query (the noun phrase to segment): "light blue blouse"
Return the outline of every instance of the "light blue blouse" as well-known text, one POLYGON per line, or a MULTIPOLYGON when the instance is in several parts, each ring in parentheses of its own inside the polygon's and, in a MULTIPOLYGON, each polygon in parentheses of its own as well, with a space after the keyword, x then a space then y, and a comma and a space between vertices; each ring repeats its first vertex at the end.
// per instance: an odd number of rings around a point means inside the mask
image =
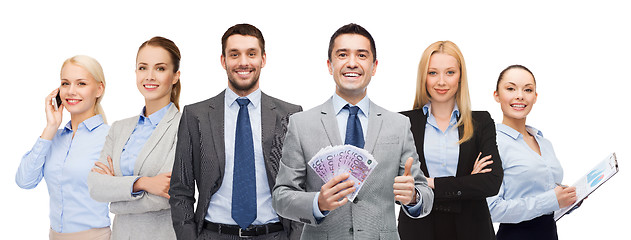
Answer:
POLYGON ((459 138, 459 134, 457 125, 458 119, 460 115, 458 107, 455 103, 454 106, 448 127, 444 133, 438 126, 438 124, 435 118, 431 112, 431 103, 428 103, 422 108, 425 115, 428 115, 425 127, 425 133, 423 146, 424 148, 424 155, 427 165, 427 169, 430 176, 434 178, 439 177, 456 176, 459 157, 460 145, 458 144, 459 138))
POLYGON ((45 179, 50 198, 50 225, 53 230, 59 233, 70 233, 88 230, 94 228, 101 228, 110 226, 108 204, 95 201, 90 197, 87 184, 87 176, 94 164, 98 159, 110 127, 104 123, 101 115, 95 115, 79 124, 74 139, 70 121, 63 128, 58 130, 52 140, 38 139, 32 149, 24 155, 17 171, 15 179, 18 186, 25 189, 31 189, 37 186, 41 180, 45 179))
POLYGON ((558 203, 554 189, 557 183, 561 183, 563 176, 563 170, 555 155, 552 145, 543 135, 540 131, 527 125, 527 132, 535 138, 540 148, 541 156, 532 150, 525 141, 522 134, 508 126, 503 124, 497 124, 496 130, 498 147, 504 171, 504 179, 497 196, 486 198, 493 222, 510 223, 517 223, 533 219, 542 215, 547 214, 559 209, 558 203))
POLYGON ((133 176, 135 163, 138 155, 153 132, 170 107, 174 103, 169 103, 168 105, 155 112, 147 117, 145 117, 145 107, 142 111, 137 124, 125 145, 121 154, 120 161, 122 176, 133 176))

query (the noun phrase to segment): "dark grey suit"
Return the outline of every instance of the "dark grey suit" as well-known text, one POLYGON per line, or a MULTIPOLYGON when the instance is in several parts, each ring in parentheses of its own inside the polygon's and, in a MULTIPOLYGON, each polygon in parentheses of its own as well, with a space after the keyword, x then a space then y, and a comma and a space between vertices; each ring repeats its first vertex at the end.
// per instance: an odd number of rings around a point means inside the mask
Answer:
MULTIPOLYGON (((224 119, 224 91, 216 96, 207 100, 184 107, 178 133, 178 138, 169 194, 174 228, 178 239, 196 239, 201 232, 211 197, 221 186, 224 174, 225 166, 224 119), (195 200, 195 184, 199 193, 197 208, 193 212, 195 200)), ((283 127, 281 123, 283 118, 289 115, 302 110, 300 106, 288 103, 261 93, 262 148, 270 190, 274 187, 278 166, 279 156, 270 153, 276 136, 281 133, 283 127)), ((281 218, 286 236, 299 236, 302 229, 300 224, 281 218)))

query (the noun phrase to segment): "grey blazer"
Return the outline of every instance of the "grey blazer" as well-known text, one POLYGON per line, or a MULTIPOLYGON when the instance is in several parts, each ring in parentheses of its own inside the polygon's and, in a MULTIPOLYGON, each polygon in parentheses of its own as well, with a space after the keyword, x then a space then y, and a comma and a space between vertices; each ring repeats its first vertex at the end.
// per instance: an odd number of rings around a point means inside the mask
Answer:
POLYGON ((107 155, 112 158, 115 177, 92 172, 88 176, 88 186, 92 199, 103 202, 111 202, 110 211, 116 215, 112 227, 112 239, 175 239, 175 235, 171 220, 170 207, 166 198, 144 192, 136 197, 131 194, 135 180, 141 176, 155 176, 161 173, 170 172, 173 165, 178 127, 181 114, 173 104, 168 110, 138 155, 135 163, 133 176, 122 176, 120 165, 120 158, 124 147, 138 122, 138 116, 125 119, 113 123, 105 142, 99 161, 107 165, 107 155))
MULTIPOLYGON (((220 187, 223 181, 225 166, 224 119, 224 98, 225 90, 216 96, 201 102, 185 106, 179 127, 177 149, 169 193, 173 223, 178 239, 195 239, 201 233, 210 200, 212 196, 220 187), (197 207, 194 209, 195 197, 195 186, 199 192, 197 207)), ((288 103, 261 92, 261 105, 262 143, 263 153, 270 190, 273 188, 278 170, 279 154, 274 154, 273 147, 281 145, 276 141, 279 135, 284 133, 283 119, 286 123, 287 116, 302 110, 300 106, 288 103)), ((302 224, 281 218, 285 233, 281 239, 297 239, 302 230, 302 224)))
MULTIPOLYGON (((324 183, 306 163, 323 147, 343 144, 338 128, 332 101, 330 99, 322 105, 301 113, 291 115, 283 149, 281 162, 273 194, 273 203, 280 216, 306 223, 301 239, 399 239, 396 226, 393 186, 395 176, 403 175, 405 162, 409 156, 418 160, 409 120, 405 116, 388 111, 371 102, 365 147, 364 148, 373 155, 378 163, 353 202, 348 203, 330 212, 321 222, 317 222, 313 215, 312 203, 316 194, 324 183)), ((429 214, 433 203, 433 194, 419 168, 419 162, 415 160, 410 172, 415 180, 415 185, 422 197, 421 217, 429 214)))

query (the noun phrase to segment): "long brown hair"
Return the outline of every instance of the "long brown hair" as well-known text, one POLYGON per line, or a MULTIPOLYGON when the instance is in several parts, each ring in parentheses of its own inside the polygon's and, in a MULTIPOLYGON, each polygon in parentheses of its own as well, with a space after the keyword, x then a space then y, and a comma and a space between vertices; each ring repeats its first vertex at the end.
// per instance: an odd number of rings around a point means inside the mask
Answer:
MULTIPOLYGON (((161 47, 162 48, 169 52, 173 65, 173 72, 176 73, 179 69, 180 61, 181 57, 179 49, 174 42, 166 38, 158 36, 156 36, 146 41, 139 47, 138 52, 144 47, 147 46, 161 47)), ((179 100, 181 89, 181 82, 179 78, 175 84, 173 84, 171 93, 170 97, 170 101, 173 102, 177 109, 179 110, 179 100)))

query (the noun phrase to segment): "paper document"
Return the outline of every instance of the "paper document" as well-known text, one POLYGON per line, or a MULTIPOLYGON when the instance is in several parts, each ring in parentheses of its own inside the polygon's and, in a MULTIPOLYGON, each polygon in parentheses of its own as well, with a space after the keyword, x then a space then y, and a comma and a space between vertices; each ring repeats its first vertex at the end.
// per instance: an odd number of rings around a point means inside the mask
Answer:
POLYGON ((555 221, 557 221, 566 214, 580 202, 593 192, 600 186, 618 172, 618 166, 616 154, 612 153, 584 176, 572 186, 576 187, 577 201, 573 204, 567 207, 561 209, 554 212, 554 217, 555 221))
POLYGON ((361 149, 351 145, 340 145, 333 147, 329 146, 320 150, 308 163, 308 164, 318 175, 325 183, 337 176, 346 172, 351 176, 346 180, 352 180, 354 183, 355 191, 352 193, 346 196, 350 201, 353 201, 355 197, 372 171, 378 164, 370 153, 363 149, 361 149))

